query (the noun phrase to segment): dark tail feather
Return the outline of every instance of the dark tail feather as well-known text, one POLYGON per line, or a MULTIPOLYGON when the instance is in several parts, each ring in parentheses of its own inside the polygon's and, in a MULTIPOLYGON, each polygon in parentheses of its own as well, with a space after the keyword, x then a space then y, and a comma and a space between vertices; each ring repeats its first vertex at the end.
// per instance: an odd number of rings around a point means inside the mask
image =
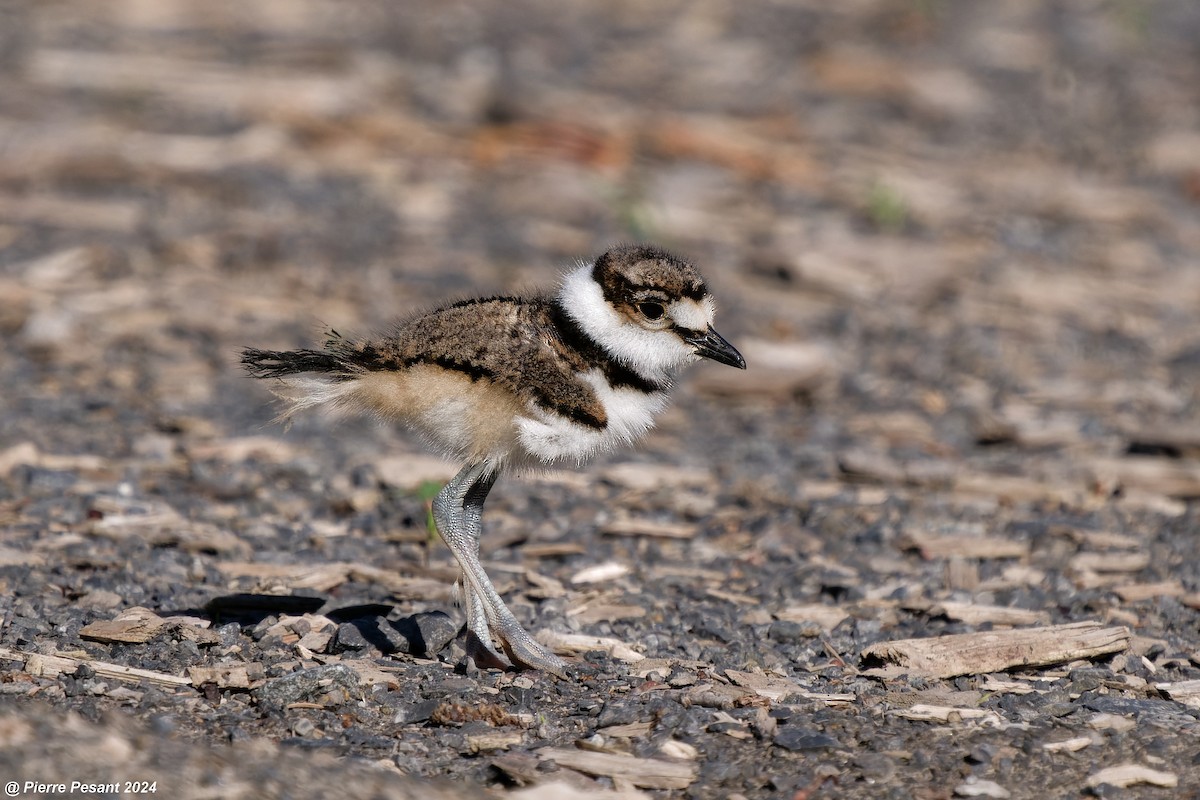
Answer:
POLYGON ((304 373, 325 373, 335 376, 347 376, 347 365, 344 360, 336 354, 325 351, 305 349, 293 351, 272 351, 249 348, 242 351, 241 362, 252 376, 258 378, 277 378, 304 373))

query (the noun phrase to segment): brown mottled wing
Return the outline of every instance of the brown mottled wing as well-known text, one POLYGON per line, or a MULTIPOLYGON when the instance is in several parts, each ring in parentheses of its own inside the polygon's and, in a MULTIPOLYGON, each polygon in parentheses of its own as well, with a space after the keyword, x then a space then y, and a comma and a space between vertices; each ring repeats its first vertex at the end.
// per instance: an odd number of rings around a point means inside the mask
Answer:
POLYGON ((576 378, 576 371, 588 368, 581 358, 560 343, 550 321, 548 300, 510 297, 465 301, 428 313, 401 324, 392 336, 377 346, 386 360, 401 366, 425 363, 464 373, 474 380, 489 380, 510 390, 523 402, 566 417, 593 428, 605 428, 607 421, 606 411, 590 385, 576 378))

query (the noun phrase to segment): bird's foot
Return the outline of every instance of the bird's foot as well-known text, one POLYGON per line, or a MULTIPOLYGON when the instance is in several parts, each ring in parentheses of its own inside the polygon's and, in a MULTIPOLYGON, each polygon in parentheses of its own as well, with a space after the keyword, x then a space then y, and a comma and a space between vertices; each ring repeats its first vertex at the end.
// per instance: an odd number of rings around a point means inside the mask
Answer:
POLYGON ((567 679, 567 665, 563 660, 537 641, 513 619, 509 624, 502 623, 481 632, 472 629, 468 624, 467 653, 478 665, 505 669, 513 665, 521 668, 541 670, 567 679), (500 654, 497 649, 503 649, 504 656, 500 654))
POLYGON ((461 597, 467 616, 468 637, 466 643, 467 654, 480 665, 505 669, 513 665, 524 668, 542 670, 566 679, 567 664, 547 648, 535 640, 521 625, 497 596, 491 597, 495 607, 488 605, 481 594, 471 590, 465 581, 455 586, 462 589, 461 597))
POLYGON ((527 668, 543 670, 564 679, 567 678, 567 664, 542 644, 538 642, 512 618, 493 628, 492 633, 513 663, 527 668))

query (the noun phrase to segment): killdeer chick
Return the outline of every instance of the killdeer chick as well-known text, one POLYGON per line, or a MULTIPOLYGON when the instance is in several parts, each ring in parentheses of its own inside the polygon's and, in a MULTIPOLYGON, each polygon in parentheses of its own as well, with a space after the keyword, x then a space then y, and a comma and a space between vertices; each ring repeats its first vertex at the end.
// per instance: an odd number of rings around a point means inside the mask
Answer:
POLYGON ((503 649, 512 663, 565 676, 565 663, 528 634, 509 610, 485 572, 479 557, 482 506, 498 475, 506 469, 583 463, 596 453, 636 439, 652 426, 654 415, 664 408, 672 381, 681 368, 704 357, 744 370, 746 361, 712 326, 715 305, 702 277, 690 263, 652 246, 621 246, 567 274, 556 294, 467 299, 402 321, 384 335, 352 342, 333 332, 323 348, 282 352, 246 349, 241 360, 253 376, 278 380, 274 390, 289 403, 284 418, 301 409, 323 406, 367 413, 407 424, 437 448, 467 464, 432 501, 436 526, 461 568, 461 598, 478 655, 504 667, 503 649))

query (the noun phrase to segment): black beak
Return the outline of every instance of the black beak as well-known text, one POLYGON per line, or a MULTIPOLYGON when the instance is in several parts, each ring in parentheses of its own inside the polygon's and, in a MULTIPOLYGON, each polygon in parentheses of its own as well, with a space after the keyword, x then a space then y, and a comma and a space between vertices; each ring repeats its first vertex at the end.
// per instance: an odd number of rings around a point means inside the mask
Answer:
POLYGON ((709 326, 704 334, 685 337, 685 341, 694 347, 697 355, 731 366, 746 370, 746 362, 739 352, 713 328, 709 326))

